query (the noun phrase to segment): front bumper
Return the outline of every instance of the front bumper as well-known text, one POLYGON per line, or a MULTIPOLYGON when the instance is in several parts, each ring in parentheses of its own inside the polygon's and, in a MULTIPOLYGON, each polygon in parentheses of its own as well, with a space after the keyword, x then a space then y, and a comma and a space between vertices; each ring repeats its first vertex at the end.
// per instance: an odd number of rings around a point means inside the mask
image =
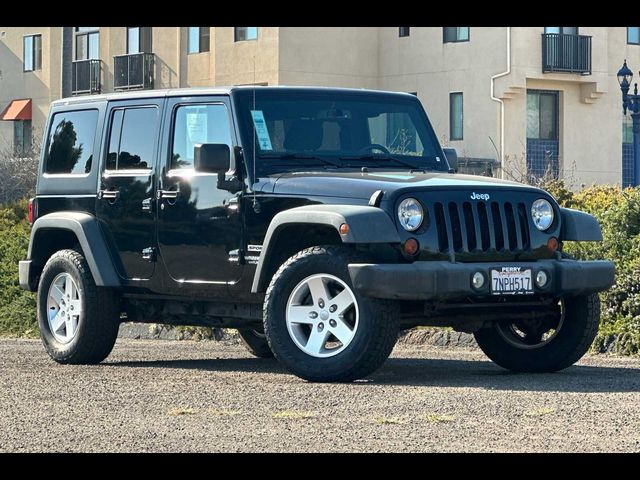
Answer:
POLYGON ((485 297, 491 295, 489 281, 480 289, 473 288, 471 281, 472 275, 479 271, 485 274, 485 278, 490 278, 490 270, 494 268, 518 266, 524 269, 531 268, 533 279, 539 270, 544 270, 550 278, 544 288, 534 287, 534 295, 572 296, 583 295, 605 290, 615 283, 615 273, 614 264, 609 261, 579 261, 563 259, 561 260, 542 260, 533 262, 475 263, 453 263, 446 261, 420 261, 409 264, 350 264, 348 268, 354 287, 361 293, 367 296, 378 298, 410 300, 452 300, 470 297, 485 297))

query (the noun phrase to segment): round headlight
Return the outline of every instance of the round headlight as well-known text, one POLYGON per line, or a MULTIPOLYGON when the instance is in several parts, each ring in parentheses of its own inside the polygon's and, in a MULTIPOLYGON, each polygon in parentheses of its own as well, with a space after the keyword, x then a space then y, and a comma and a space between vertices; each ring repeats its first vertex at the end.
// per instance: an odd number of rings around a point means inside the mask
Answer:
POLYGON ((543 231, 548 229, 552 225, 554 218, 554 211, 552 206, 550 202, 544 199, 538 199, 532 203, 531 213, 533 221, 537 229, 543 231))
POLYGON ((419 201, 413 198, 406 198, 399 204, 398 211, 398 219, 403 228, 408 231, 414 231, 418 229, 423 222, 424 216, 424 211, 419 201))

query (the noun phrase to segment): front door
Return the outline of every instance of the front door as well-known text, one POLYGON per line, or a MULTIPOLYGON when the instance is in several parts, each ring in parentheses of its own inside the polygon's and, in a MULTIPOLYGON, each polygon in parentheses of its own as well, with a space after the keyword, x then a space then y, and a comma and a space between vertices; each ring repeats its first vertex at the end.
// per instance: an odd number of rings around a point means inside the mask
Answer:
POLYGON ((106 143, 102 162, 101 179, 97 202, 97 214, 105 228, 105 234, 111 237, 111 241, 120 256, 116 260, 118 272, 122 278, 130 280, 147 280, 154 274, 155 239, 155 222, 153 208, 154 196, 154 164, 158 146, 158 134, 161 115, 162 101, 154 101, 119 103, 111 104, 108 114, 106 143))
MULTIPOLYGON (((158 191, 158 240, 161 258, 170 277, 166 287, 172 292, 172 285, 193 285, 196 289, 206 288, 209 295, 226 295, 228 285, 236 282, 241 277, 242 267, 237 261, 237 253, 241 246, 242 234, 238 195, 217 187, 218 174, 198 172, 194 169, 194 145, 208 143, 227 144, 232 152, 236 143, 232 127, 230 107, 226 98, 199 98, 196 102, 193 98, 173 99, 169 101, 165 115, 165 125, 169 126, 168 140, 163 157, 164 164, 160 172, 160 185, 158 191)), ((232 154, 231 171, 236 167, 232 154)))

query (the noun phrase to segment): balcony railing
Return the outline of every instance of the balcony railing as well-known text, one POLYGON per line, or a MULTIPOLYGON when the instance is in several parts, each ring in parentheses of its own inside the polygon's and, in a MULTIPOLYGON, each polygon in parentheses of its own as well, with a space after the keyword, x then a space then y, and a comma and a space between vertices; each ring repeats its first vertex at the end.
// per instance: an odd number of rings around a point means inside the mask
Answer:
POLYGON ((155 54, 151 53, 136 53, 134 54, 118 55, 114 57, 114 90, 148 89, 152 89, 154 86, 155 54))
POLYGON ((557 72, 570 73, 578 73, 584 75, 591 75, 591 45, 592 37, 583 35, 548 33, 542 35, 542 69, 543 73, 557 72))
POLYGON ((90 59, 86 60, 72 61, 72 95, 89 94, 96 94, 101 93, 101 60, 97 59, 90 59))

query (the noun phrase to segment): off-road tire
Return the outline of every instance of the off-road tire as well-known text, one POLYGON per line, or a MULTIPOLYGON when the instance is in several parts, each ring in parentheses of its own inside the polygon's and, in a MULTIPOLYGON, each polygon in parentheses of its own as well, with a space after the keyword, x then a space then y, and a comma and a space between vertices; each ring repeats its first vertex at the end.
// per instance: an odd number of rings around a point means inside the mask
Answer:
POLYGON ((600 316, 600 302, 597 294, 574 297, 565 299, 565 317, 562 325, 555 336, 547 343, 535 348, 519 348, 508 342, 495 326, 481 329, 474 333, 477 344, 488 357, 497 364, 506 369, 516 372, 528 372, 545 373, 559 371, 572 365, 576 362, 587 352, 596 336, 598 331, 600 316))
POLYGON ((317 246, 304 249, 288 259, 277 271, 273 277, 267 290, 264 302, 264 328, 271 349, 274 355, 289 371, 306 380, 316 382, 348 382, 365 377, 380 367, 389 356, 397 340, 399 324, 399 309, 395 302, 366 297, 358 293, 353 287, 347 268, 348 264, 366 262, 366 258, 349 248, 337 246, 317 246), (289 334, 286 324, 286 307, 289 296, 298 283, 309 276, 322 273, 332 275, 339 278, 349 286, 355 295, 360 315, 358 329, 352 340, 344 350, 334 356, 323 358, 312 357, 297 347, 289 334))
POLYGON ((97 287, 84 256, 75 250, 68 249, 58 251, 50 257, 44 267, 40 278, 37 295, 37 316, 42 341, 49 356, 58 363, 67 364, 96 364, 105 359, 113 349, 119 328, 120 298, 112 289, 97 287), (47 319, 47 299, 50 285, 57 275, 64 272, 70 274, 77 285, 80 299, 82 303, 82 312, 80 316, 76 336, 68 343, 60 343, 52 334, 47 319))
POLYGON ((246 349, 254 356, 260 358, 273 358, 273 353, 270 348, 265 334, 254 329, 238 329, 241 340, 246 349))

